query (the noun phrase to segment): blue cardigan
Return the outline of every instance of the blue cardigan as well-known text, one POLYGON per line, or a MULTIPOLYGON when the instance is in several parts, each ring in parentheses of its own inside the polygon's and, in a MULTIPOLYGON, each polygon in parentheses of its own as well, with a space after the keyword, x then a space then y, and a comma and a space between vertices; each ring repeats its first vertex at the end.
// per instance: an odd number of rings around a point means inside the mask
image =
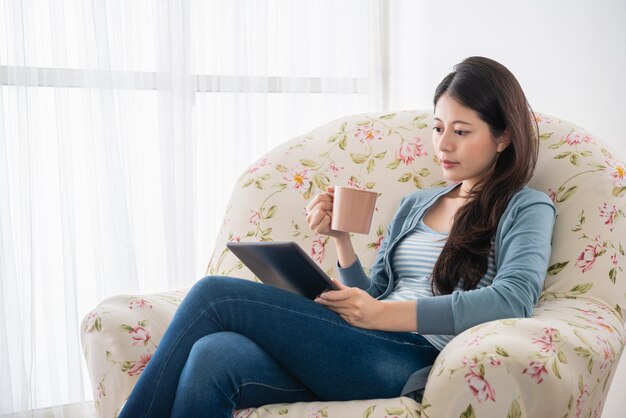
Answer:
MULTIPOLYGON (((417 299, 417 333, 424 334, 456 335, 475 325, 496 319, 526 317, 530 316, 542 290, 551 252, 551 238, 556 215, 556 210, 547 194, 525 187, 513 196, 499 222, 495 237, 495 257, 497 273, 491 285, 483 288, 466 291, 455 291, 451 294, 417 299)), ((391 265, 392 253, 400 240, 415 227, 429 207, 441 196, 453 189, 454 186, 421 190, 405 196, 387 229, 375 262, 367 277, 358 259, 349 267, 339 269, 340 278, 347 285, 363 289, 380 300, 392 292, 395 279, 391 265)))

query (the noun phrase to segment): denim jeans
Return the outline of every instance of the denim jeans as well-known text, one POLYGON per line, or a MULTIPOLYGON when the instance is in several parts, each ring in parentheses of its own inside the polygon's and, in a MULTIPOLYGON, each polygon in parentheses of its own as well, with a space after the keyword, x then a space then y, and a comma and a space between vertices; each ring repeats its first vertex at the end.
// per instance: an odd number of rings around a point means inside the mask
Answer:
POLYGON ((276 288, 245 280, 210 275, 196 283, 180 305, 152 358, 141 375, 121 413, 119 418, 194 417, 230 418, 235 409, 261 406, 266 404, 321 400, 338 401, 398 397, 409 376, 417 370, 432 364, 439 352, 422 336, 412 333, 373 331, 351 326, 336 313, 304 297, 276 288))

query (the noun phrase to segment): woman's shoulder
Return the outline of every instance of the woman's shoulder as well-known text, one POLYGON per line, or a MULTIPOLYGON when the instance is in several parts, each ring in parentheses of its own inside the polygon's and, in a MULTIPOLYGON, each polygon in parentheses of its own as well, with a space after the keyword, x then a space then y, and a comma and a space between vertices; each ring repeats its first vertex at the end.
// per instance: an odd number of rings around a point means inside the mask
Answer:
POLYGON ((531 205, 540 204, 545 204, 554 208, 554 204, 547 194, 541 191, 532 188, 525 186, 515 194, 514 194, 508 206, 523 207, 531 205))

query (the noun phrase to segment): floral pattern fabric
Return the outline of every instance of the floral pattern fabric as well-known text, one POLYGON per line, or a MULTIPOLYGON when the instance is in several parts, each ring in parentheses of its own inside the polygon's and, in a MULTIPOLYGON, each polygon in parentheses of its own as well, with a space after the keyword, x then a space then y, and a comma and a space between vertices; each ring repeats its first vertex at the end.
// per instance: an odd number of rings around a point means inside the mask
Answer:
MULTIPOLYGON (((541 143, 539 162, 529 186, 545 192, 555 203, 558 214, 553 237, 553 250, 542 297, 531 318, 499 320, 476 326, 455 337, 437 359, 430 374, 422 405, 406 398, 383 400, 277 405, 236 412, 236 417, 450 417, 537 416, 580 417, 599 416, 624 344, 624 308, 626 304, 626 279, 623 271, 626 230, 626 165, 607 145, 578 126, 548 115, 537 114, 541 143)), ((297 241, 330 276, 336 276, 336 259, 332 240, 309 231, 303 216, 307 201, 331 183, 379 192, 370 235, 353 235, 354 246, 364 266, 371 265, 401 196, 417 189, 445 185, 431 142, 432 114, 418 111, 404 111, 395 113, 354 115, 339 119, 280 146, 260 158, 239 177, 206 272, 258 280, 224 245, 229 241, 297 241)), ((115 417, 136 380, 148 362, 186 290, 159 295, 121 296, 107 299, 84 318, 82 330, 83 347, 91 377, 98 414, 105 418, 115 417)))

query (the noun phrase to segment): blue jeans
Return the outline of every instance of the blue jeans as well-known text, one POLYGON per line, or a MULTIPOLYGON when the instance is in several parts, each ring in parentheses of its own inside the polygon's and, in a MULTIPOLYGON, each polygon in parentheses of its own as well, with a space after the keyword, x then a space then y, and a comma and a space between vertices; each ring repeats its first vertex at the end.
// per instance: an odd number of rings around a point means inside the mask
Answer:
POLYGON ((215 276, 204 278, 194 285, 176 312, 154 355, 141 375, 118 418, 193 417, 231 418, 232 410, 269 404, 319 400, 334 401, 398 397, 409 376, 417 370, 432 364, 439 352, 422 336, 412 333, 372 331, 351 326, 336 313, 304 297, 276 288, 245 280, 215 276))

